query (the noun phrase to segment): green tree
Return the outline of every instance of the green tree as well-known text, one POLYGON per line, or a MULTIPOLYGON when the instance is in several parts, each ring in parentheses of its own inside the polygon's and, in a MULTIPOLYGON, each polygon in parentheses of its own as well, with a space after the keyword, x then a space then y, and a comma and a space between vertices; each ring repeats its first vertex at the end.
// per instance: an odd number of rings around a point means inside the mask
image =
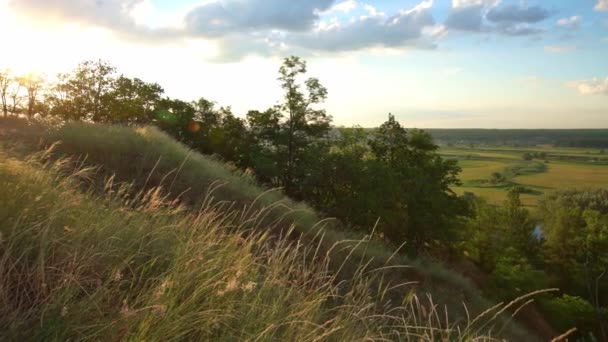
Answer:
POLYGON ((154 123, 159 127, 174 137, 179 141, 188 144, 193 141, 193 137, 197 130, 196 122, 194 121, 196 114, 196 109, 191 103, 175 99, 165 98, 158 101, 154 115, 154 123))
POLYGON ((107 108, 108 112, 105 121, 114 123, 133 124, 142 124, 150 122, 153 118, 153 114, 159 101, 164 91, 162 87, 155 83, 147 83, 137 78, 131 79, 122 75, 112 82, 112 86, 107 89, 107 94, 104 100, 107 100, 108 104, 107 108))
POLYGON ((458 177, 460 170, 455 160, 443 160, 438 153, 438 147, 427 132, 419 130, 406 131, 389 113, 389 118, 374 134, 369 143, 373 156, 385 165, 389 174, 382 174, 382 178, 370 179, 374 183, 389 181, 391 189, 387 191, 383 204, 384 208, 391 208, 388 215, 381 219, 388 221, 385 227, 385 235, 395 243, 407 242, 409 254, 415 254, 426 244, 433 241, 445 241, 452 237, 454 231, 460 224, 458 217, 464 210, 464 203, 451 191, 452 186, 460 184, 458 177))
POLYGON ((279 150, 282 125, 281 126, 282 116, 280 111, 276 106, 263 112, 257 111, 249 111, 247 114, 247 122, 253 141, 253 145, 251 151, 251 162, 256 171, 258 179, 264 183, 279 186, 281 185, 281 172, 279 150))
POLYGON ((301 167, 301 161, 306 149, 311 142, 326 135, 330 128, 331 118, 324 110, 312 108, 317 104, 322 103, 327 97, 327 89, 315 78, 308 78, 301 85, 298 81, 299 76, 304 76, 307 72, 307 63, 298 57, 293 56, 285 59, 279 70, 279 80, 284 91, 284 103, 278 107, 286 118, 282 126, 284 142, 285 156, 283 178, 286 194, 296 194, 296 170, 301 167))
POLYGON ((575 294, 586 296, 595 309, 597 316, 597 322, 603 338, 608 339, 607 319, 602 308, 607 306, 608 300, 603 294, 608 293, 608 256, 606 252, 608 248, 608 190, 604 189, 582 191, 572 190, 557 192, 547 196, 541 203, 540 210, 543 220, 546 241, 545 250, 548 261, 568 291, 575 294))
POLYGON ((256 169, 267 170, 265 179, 274 179, 278 177, 287 194, 297 198, 302 198, 302 181, 307 175, 309 165, 304 162, 308 149, 313 148, 326 136, 330 130, 331 117, 323 110, 314 107, 323 102, 327 96, 327 89, 315 78, 309 78, 303 81, 301 79, 307 72, 306 62, 299 58, 293 56, 285 59, 279 70, 279 80, 284 93, 284 102, 264 112, 252 111, 248 113, 248 121, 254 135, 260 134, 257 139, 256 169), (269 158, 273 161, 274 167, 269 168, 260 163, 267 163, 269 158))
POLYGON ((52 114, 68 120, 88 120, 96 122, 111 122, 111 102, 112 98, 111 94, 114 89, 114 85, 116 80, 114 76, 116 69, 108 63, 99 59, 98 61, 86 61, 79 64, 75 70, 67 74, 62 74, 58 75, 59 81, 55 86, 50 101, 53 107, 51 111, 52 114))

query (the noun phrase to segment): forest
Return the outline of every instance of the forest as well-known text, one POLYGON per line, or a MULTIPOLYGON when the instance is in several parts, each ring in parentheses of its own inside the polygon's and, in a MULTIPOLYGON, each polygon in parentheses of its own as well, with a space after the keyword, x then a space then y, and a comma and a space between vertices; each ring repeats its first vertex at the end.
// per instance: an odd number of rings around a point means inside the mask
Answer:
POLYGON ((429 132, 437 141, 447 144, 469 144, 498 146, 502 145, 511 146, 532 146, 544 144, 561 147, 580 147, 603 148, 608 147, 608 130, 604 129, 430 129, 429 132))
POLYGON ((167 97, 161 85, 122 75, 109 63, 101 60, 83 62, 75 70, 52 79, 32 74, 17 78, 8 71, 0 73, 1 114, 6 118, 19 116, 56 126, 75 121, 139 127, 148 125, 157 127, 193 150, 228 163, 234 171, 249 175, 267 188, 280 188, 288 197, 308 204, 324 217, 336 218, 341 230, 370 234, 413 258, 422 256, 444 261, 455 258, 471 260, 485 275, 479 285, 487 297, 497 301, 508 301, 534 291, 549 288, 559 288, 561 292, 541 295, 537 300, 537 306, 555 330, 565 331, 576 326, 578 339, 608 340, 608 228, 608 188, 558 190, 544 195, 535 211, 525 207, 520 200, 521 188, 513 186, 503 204, 490 203, 471 193, 459 195, 453 189, 462 185, 458 160, 441 157, 438 143, 507 144, 552 144, 556 146, 608 147, 606 131, 584 130, 560 131, 473 131, 408 129, 390 113, 383 124, 374 129, 332 126, 332 116, 321 107, 329 95, 319 78, 308 77, 306 61, 298 57, 289 57, 280 66, 277 78, 284 97, 272 108, 250 110, 243 116, 234 115, 230 107, 219 107, 211 100, 184 101, 167 97))

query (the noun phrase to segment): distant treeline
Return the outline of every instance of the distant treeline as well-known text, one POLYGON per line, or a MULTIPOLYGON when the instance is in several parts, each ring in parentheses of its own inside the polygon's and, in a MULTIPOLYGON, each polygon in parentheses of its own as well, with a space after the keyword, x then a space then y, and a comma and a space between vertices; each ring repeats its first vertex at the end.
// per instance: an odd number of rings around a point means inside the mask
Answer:
POLYGON ((441 144, 468 144, 526 146, 544 144, 550 144, 555 146, 568 147, 608 148, 608 129, 496 129, 429 129, 428 131, 433 137, 437 141, 441 144))

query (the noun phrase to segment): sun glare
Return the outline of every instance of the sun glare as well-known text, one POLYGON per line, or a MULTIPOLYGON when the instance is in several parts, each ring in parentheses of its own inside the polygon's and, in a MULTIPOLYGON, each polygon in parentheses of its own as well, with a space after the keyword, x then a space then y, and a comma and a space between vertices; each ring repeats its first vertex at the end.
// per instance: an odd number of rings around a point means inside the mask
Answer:
POLYGON ((62 24, 40 27, 35 23, 21 19, 9 11, 7 3, 0 3, 0 30, 10 33, 3 36, 4 51, 11 52, 0 55, 0 64, 4 67, 11 69, 14 73, 19 74, 35 73, 52 75, 69 70, 86 57, 99 55, 101 42, 108 39, 109 35, 105 30, 85 28, 77 24, 62 24))

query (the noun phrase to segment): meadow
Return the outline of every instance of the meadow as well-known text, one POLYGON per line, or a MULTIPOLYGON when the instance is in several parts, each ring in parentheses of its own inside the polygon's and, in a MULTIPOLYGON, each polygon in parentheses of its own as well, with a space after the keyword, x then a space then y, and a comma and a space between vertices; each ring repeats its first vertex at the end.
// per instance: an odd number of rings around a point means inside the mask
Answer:
POLYGON ((458 159, 462 172, 460 176, 463 185, 455 188, 455 192, 462 194, 469 192, 486 199, 492 203, 501 203, 506 199, 508 191, 514 187, 520 187, 523 191, 521 198, 525 206, 529 208, 535 208, 541 196, 554 190, 577 188, 596 188, 608 184, 608 155, 600 148, 571 148, 546 145, 520 147, 510 146, 495 146, 451 145, 442 147, 440 151, 441 155, 446 158, 458 159), (501 174, 505 178, 492 180, 493 174, 501 174), (532 155, 529 161, 523 158, 526 154, 532 155))

